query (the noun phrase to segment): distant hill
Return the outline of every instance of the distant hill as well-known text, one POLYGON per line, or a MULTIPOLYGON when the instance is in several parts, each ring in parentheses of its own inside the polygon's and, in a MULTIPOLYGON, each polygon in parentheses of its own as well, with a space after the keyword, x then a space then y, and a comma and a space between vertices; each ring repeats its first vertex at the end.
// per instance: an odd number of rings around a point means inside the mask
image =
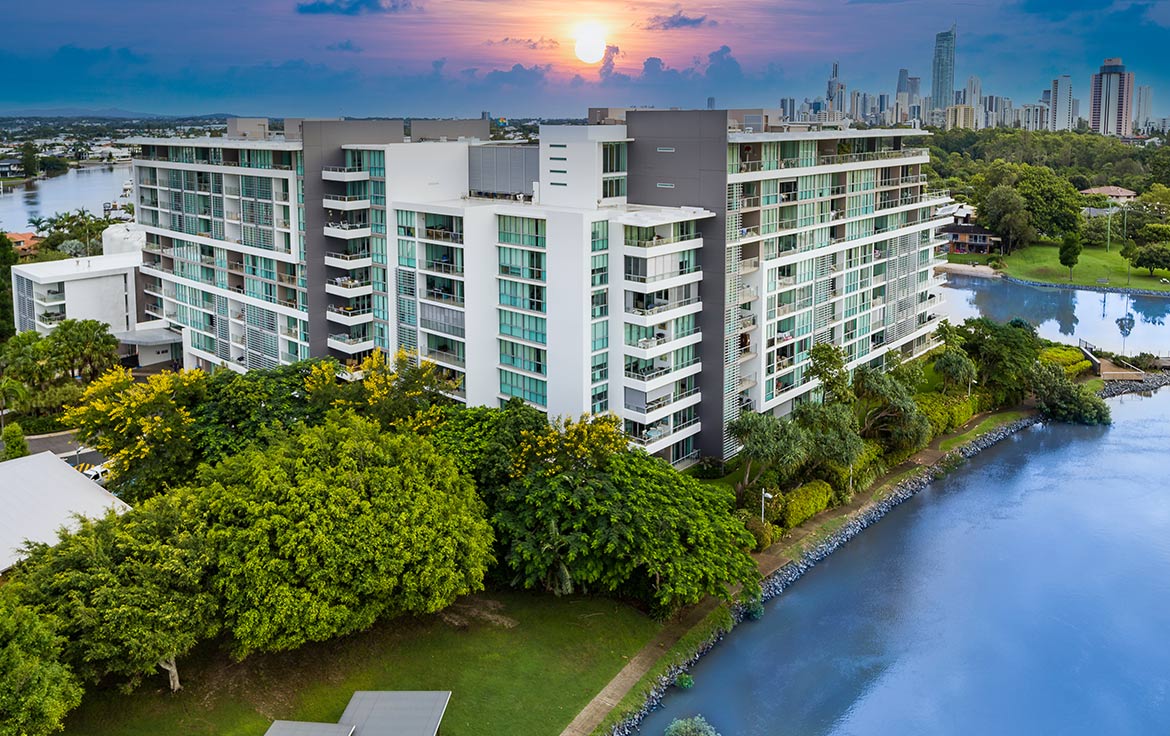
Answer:
POLYGON ((187 120, 224 118, 235 116, 228 113, 217 113, 193 115, 170 115, 130 111, 118 108, 91 109, 85 108, 63 107, 61 108, 35 108, 6 111, 0 111, 0 117, 80 118, 135 119, 182 119, 187 120))

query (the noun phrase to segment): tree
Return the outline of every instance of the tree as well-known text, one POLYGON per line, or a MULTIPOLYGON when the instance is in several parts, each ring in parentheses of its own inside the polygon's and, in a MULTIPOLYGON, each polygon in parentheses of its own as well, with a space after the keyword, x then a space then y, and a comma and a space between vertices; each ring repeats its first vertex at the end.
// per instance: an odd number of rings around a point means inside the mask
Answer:
POLYGON ((5 374, 23 384, 33 393, 44 391, 60 379, 62 372, 57 356, 53 355, 49 349, 50 344, 37 331, 29 330, 14 335, 5 343, 0 360, 5 374))
POLYGON ((118 341, 109 331, 109 324, 95 320, 81 320, 65 319, 45 338, 48 352, 54 357, 55 364, 71 376, 87 382, 119 364, 118 341))
POLYGON ((977 375, 977 368, 975 364, 960 346, 946 347, 933 364, 934 371, 941 378, 944 392, 951 393, 963 387, 969 387, 977 375))
POLYGON ((919 447, 930 438, 930 422, 921 414, 913 397, 915 384, 902 380, 897 372, 863 365, 855 371, 853 387, 857 400, 854 407, 860 434, 863 438, 878 440, 889 451, 901 451, 919 447))
POLYGON ((255 447, 228 458, 215 467, 204 466, 189 493, 196 499, 196 517, 204 520, 216 570, 211 586, 222 597, 223 615, 235 655, 241 658, 254 651, 282 651, 366 629, 382 616, 435 613, 460 596, 482 590, 485 571, 491 560, 492 531, 471 481, 423 438, 383 433, 378 423, 347 413, 330 415, 322 426, 304 427, 261 451, 255 447))
POLYGON ((164 372, 150 376, 145 382, 135 382, 127 369, 114 369, 101 376, 87 388, 80 403, 66 411, 65 422, 77 428, 77 437, 109 458, 110 477, 109 486, 133 505, 158 493, 167 486, 182 484, 192 477, 199 458, 194 433, 194 413, 207 394, 207 375, 201 371, 164 372))
POLYGON ((806 442, 807 451, 802 476, 814 476, 825 465, 831 463, 840 466, 849 466, 853 464, 863 449, 855 417, 850 406, 843 403, 826 404, 806 403, 797 408, 793 413, 793 420, 801 429, 806 442))
POLYGON ((746 412, 728 424, 728 431, 742 446, 740 454, 746 463, 743 479, 737 491, 741 493, 752 485, 765 470, 777 468, 780 477, 786 478, 796 471, 805 461, 808 455, 807 440, 801 427, 786 418, 778 418, 769 413, 746 412), (752 476, 753 467, 759 472, 752 476))
POLYGON ((1162 212, 1170 212, 1170 187, 1156 181, 1139 198, 1142 203, 1156 207, 1163 208, 1162 212))
POLYGON ((1129 260, 1133 267, 1147 269, 1152 278, 1156 269, 1170 269, 1170 243, 1156 243, 1134 249, 1130 255, 1129 260))
POLYGON ((4 430, 7 411, 29 398, 29 391, 23 383, 8 375, 0 375, 0 430, 4 430))
POLYGON ((146 675, 166 670, 172 692, 181 689, 177 661, 198 643, 215 635, 218 629, 218 602, 208 583, 210 561, 205 550, 201 522, 184 514, 191 500, 178 496, 157 498, 119 518, 113 511, 99 520, 82 519, 76 532, 63 532, 56 545, 34 544, 16 572, 16 586, 22 600, 59 620, 67 638, 66 657, 78 673, 94 683, 110 674, 126 678, 129 690, 146 675))
POLYGON ((1087 387, 1073 383, 1066 373, 1063 367, 1057 364, 1037 362, 1033 368, 1031 382, 1038 408, 1045 417, 1061 422, 1092 425, 1099 424, 1109 424, 1111 420, 1110 410, 1103 400, 1090 391, 1087 387))
POLYGON ((1030 244, 1037 235, 1032 227, 1024 198, 1010 186, 1000 185, 991 190, 981 204, 979 209, 982 220, 988 228, 999 235, 1009 250, 1030 244))
POLYGON ((15 334, 15 327, 13 307, 11 269, 18 261, 18 256, 11 241, 4 232, 0 230, 0 344, 15 334))
POLYGON ((60 661, 64 641, 54 630, 50 621, 30 608, 20 604, 9 590, 0 590, 0 736, 43 736, 61 730, 65 715, 81 702, 82 690, 69 668, 60 661))
MULTIPOLYGON (((753 547, 753 538, 732 515, 733 497, 729 490, 702 484, 641 451, 624 449, 607 453, 587 451, 577 463, 560 464, 551 475, 542 465, 533 465, 504 490, 494 520, 506 563, 523 587, 547 589, 562 595, 580 589, 634 597, 652 604, 660 615, 712 595, 729 598, 732 584, 742 583, 749 598, 758 590, 758 568, 744 550, 753 547)), ((572 446, 566 441, 566 452, 572 454, 572 446)))
POLYGON ((700 714, 694 717, 683 719, 675 719, 670 723, 664 733, 664 736, 719 736, 719 734, 700 714))
POLYGON ((11 460, 29 455, 29 449, 22 429, 18 423, 13 422, 7 425, 0 434, 0 440, 3 444, 3 460, 11 460))
POLYGON ((825 403, 849 403, 854 399, 850 387, 850 378, 843 349, 829 343, 818 343, 809 350, 810 365, 806 373, 809 377, 820 381, 825 403))
POLYGON ((30 141, 24 143, 21 147, 21 162, 25 177, 32 177, 37 175, 39 171, 38 160, 39 152, 35 143, 30 141))
POLYGON ((1080 240, 1075 234, 1066 234, 1062 241, 1059 251, 1059 259, 1061 264, 1069 269, 1069 281, 1071 281, 1073 268, 1077 265, 1082 248, 1080 240))
POLYGON ((1082 226, 1082 197, 1067 180, 1059 176, 1050 167, 1019 164, 1019 180, 1015 187, 1025 201, 1031 224, 1040 232, 1050 237, 1058 237, 1069 234, 1078 234, 1082 226))
POLYGON ((1015 320, 1006 324, 1000 324, 986 318, 974 318, 965 321, 962 328, 964 333, 964 349, 977 367, 979 381, 984 390, 990 393, 996 403, 1000 405, 1017 403, 1023 399, 1025 388, 1028 384, 1032 366, 1038 358, 1040 346, 1034 329, 1024 321, 1015 320))
POLYGON ((459 381, 452 378, 440 367, 428 360, 417 361, 415 356, 405 351, 399 351, 389 363, 381 349, 376 349, 359 365, 363 378, 358 386, 362 400, 371 416, 387 425, 404 420, 431 405, 453 403, 447 395, 459 389, 459 381))
POLYGON ((1139 246, 1143 246, 1159 242, 1170 242, 1170 225, 1158 223, 1148 223, 1139 229, 1135 235, 1135 241, 1139 246))

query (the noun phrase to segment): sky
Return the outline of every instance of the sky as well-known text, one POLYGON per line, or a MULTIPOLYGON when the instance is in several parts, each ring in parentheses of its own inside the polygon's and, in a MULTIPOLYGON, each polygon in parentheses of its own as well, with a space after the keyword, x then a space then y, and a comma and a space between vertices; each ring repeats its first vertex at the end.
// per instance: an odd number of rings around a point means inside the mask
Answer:
POLYGON ((983 93, 1009 96, 1016 105, 1035 102, 1054 76, 1068 73, 1086 111, 1090 76, 1105 57, 1120 56, 1139 83, 1153 86, 1155 116, 1170 115, 1170 65, 1163 60, 1170 33, 1170 0, 970 0, 962 3, 933 0, 714 0, 679 3, 651 0, 207 0, 180 3, 165 0, 59 0, 44 3, 9 0, 1 6, 6 40, 0 53, 0 112, 56 107, 111 108, 162 114, 226 113, 269 116, 478 116, 484 109, 496 116, 584 117, 588 105, 705 107, 708 95, 721 107, 777 107, 780 97, 813 98, 824 94, 831 62, 841 61, 841 80, 852 90, 893 93, 899 68, 906 66, 928 92, 934 34, 957 23, 956 88, 973 74, 981 77, 983 93), (582 62, 574 52, 578 28, 590 22, 604 29, 604 56, 596 63, 582 62))

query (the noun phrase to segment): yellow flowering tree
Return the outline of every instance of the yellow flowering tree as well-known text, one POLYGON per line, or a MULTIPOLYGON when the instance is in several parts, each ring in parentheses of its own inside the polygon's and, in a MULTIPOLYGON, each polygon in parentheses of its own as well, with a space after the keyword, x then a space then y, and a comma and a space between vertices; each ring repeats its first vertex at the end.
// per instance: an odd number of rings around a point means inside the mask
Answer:
POLYGON ((416 361, 416 355, 400 349, 390 361, 380 349, 376 349, 358 366, 362 375, 361 392, 367 412, 387 426, 405 421, 430 406, 452 403, 446 394, 457 391, 461 386, 461 381, 453 377, 444 369, 429 361, 416 361))

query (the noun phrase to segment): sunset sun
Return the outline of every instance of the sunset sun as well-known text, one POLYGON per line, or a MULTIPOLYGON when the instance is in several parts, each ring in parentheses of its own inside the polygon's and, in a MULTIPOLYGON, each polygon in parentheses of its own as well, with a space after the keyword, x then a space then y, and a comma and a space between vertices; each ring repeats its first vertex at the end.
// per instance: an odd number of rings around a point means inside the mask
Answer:
POLYGON ((575 43, 575 53, 579 60, 585 63, 594 64, 602 60, 605 54, 606 46, 605 30, 600 24, 593 22, 579 24, 574 33, 575 43))

